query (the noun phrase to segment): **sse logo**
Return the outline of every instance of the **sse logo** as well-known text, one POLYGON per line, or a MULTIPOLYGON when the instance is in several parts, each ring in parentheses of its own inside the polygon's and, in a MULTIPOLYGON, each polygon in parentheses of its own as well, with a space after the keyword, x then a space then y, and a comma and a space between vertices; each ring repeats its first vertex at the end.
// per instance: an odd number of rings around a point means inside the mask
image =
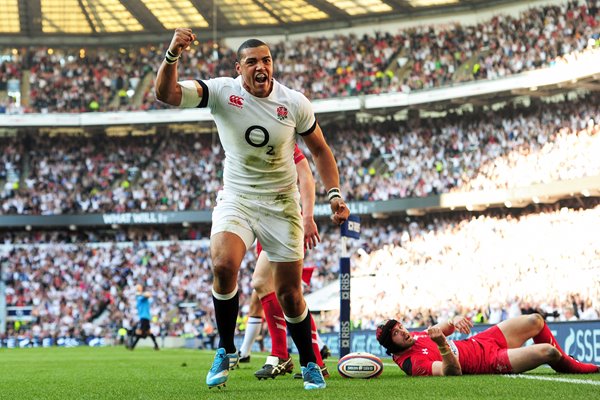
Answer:
POLYGON ((600 329, 577 329, 569 328, 569 334, 565 340, 564 349, 566 354, 571 355, 580 361, 588 363, 598 363, 600 360, 600 329))
POLYGON ((240 108, 240 109, 243 108, 243 103, 244 99, 242 97, 235 95, 231 95, 229 98, 229 105, 231 105, 240 108))

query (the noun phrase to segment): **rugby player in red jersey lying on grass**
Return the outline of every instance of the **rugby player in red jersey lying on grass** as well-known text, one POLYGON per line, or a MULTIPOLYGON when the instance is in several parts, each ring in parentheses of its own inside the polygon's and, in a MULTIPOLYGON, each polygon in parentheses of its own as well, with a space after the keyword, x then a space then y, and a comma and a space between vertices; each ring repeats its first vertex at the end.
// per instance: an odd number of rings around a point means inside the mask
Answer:
POLYGON ((537 314, 530 314, 509 319, 491 327, 484 331, 464 340, 448 340, 447 337, 456 331, 466 334, 470 333, 472 324, 468 319, 458 316, 447 322, 439 323, 421 332, 409 332, 398 320, 390 319, 385 321, 377 327, 376 338, 392 357, 395 363, 409 376, 434 376, 476 374, 499 374, 520 373, 534 369, 543 364, 549 364, 556 372, 578 374, 599 372, 599 366, 580 362, 568 355, 561 349, 541 315, 537 314), (533 339, 534 345, 523 346, 528 339, 533 339))

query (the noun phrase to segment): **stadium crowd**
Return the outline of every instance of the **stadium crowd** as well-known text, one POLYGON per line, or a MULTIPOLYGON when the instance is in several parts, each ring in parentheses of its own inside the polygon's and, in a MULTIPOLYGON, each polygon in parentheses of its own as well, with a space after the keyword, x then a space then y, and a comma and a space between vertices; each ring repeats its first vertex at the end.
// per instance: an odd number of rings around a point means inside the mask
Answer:
MULTIPOLYGON (((495 323, 522 313, 541 312, 549 320, 599 319, 598 280, 600 253, 594 241, 600 222, 600 206, 597 199, 579 199, 579 204, 540 206, 533 209, 451 214, 363 223, 365 241, 357 241, 353 275, 371 290, 353 290, 353 326, 372 330, 376 322, 391 315, 403 316, 405 326, 422 327, 461 313, 476 322, 495 323)), ((331 122, 323 129, 338 159, 346 199, 368 201, 427 196, 454 191, 506 189, 600 174, 600 100, 596 94, 549 103, 536 102, 528 107, 515 107, 415 121, 331 122)), ((0 232, 0 265, 8 287, 7 306, 32 306, 32 323, 10 325, 8 335, 31 337, 102 337, 117 339, 123 329, 130 329, 135 319, 135 285, 144 284, 156 299, 152 311, 154 328, 165 336, 201 337, 215 332, 210 296, 211 269, 206 227, 181 230, 172 229, 0 232)), ((455 23, 439 27, 427 26, 365 36, 341 35, 277 43, 272 46, 279 80, 313 99, 427 89, 479 79, 493 79, 537 68, 570 62, 583 52, 599 51, 599 0, 532 8, 517 17, 499 16, 471 27, 455 23)), ((221 180, 223 152, 214 135, 161 132, 154 135, 121 137, 24 135, 0 140, 0 215, 50 215, 103 212, 199 210, 212 208, 221 180)), ((77 112, 166 108, 155 101, 151 85, 146 87, 139 105, 131 96, 164 56, 164 48, 150 46, 133 49, 26 49, 10 61, 0 60, 0 93, 10 79, 29 79, 29 106, 19 109, 0 98, 0 112, 77 112)), ((236 56, 233 50, 207 42, 196 45, 186 57, 182 76, 192 78, 231 75, 236 56)), ((323 226, 325 241, 308 254, 306 264, 318 268, 309 290, 322 289, 337 279, 337 233, 323 226)), ((242 304, 248 300, 254 252, 247 252, 239 284, 242 304)), ((323 330, 337 330, 337 314, 323 310, 323 330)))
POLYGON ((454 191, 505 189, 599 174, 600 165, 594 155, 600 143, 600 114, 596 101, 589 98, 550 104, 542 104, 522 109, 509 107, 499 110, 459 115, 449 115, 445 118, 433 119, 421 118, 417 126, 400 124, 390 121, 378 124, 327 126, 327 133, 334 149, 339 156, 340 170, 346 174, 343 190, 353 200, 384 200, 409 197, 422 197, 454 191), (381 161, 378 168, 373 167, 377 158, 381 161))
MULTIPOLYGON (((156 305, 152 308, 153 322, 157 322, 163 335, 181 336, 192 333, 195 337, 205 324, 212 321, 211 294, 210 290, 211 274, 207 241, 139 242, 117 245, 105 242, 94 244, 44 244, 19 246, 3 249, 1 260, 7 285, 7 306, 33 306, 32 315, 36 321, 28 327, 28 334, 44 337, 87 336, 116 337, 120 328, 130 329, 137 320, 135 308, 135 286, 140 283, 151 290, 156 305), (179 309, 179 305, 197 303, 197 307, 179 309)), ((240 284, 242 301, 250 294, 251 268, 243 268, 240 284)), ((254 260, 253 253, 249 252, 249 260, 254 260)))
MULTIPOLYGON (((571 62, 581 53, 600 47, 598 0, 533 7, 516 16, 500 15, 473 25, 464 25, 459 22, 414 27, 392 32, 382 32, 361 35, 349 34, 281 41, 271 45, 278 79, 286 85, 302 92, 313 99, 421 90, 481 79, 494 79, 542 67, 571 62)), ((164 58, 164 49, 156 44, 135 48, 114 48, 72 49, 36 48, 22 49, 20 54, 12 55, 12 48, 5 51, 10 61, 0 61, 0 80, 29 79, 28 105, 19 110, 4 104, 0 109, 6 112, 83 112, 123 110, 145 110, 166 107, 155 102, 150 86, 145 87, 142 80, 164 58), (132 97, 141 81, 141 101, 132 97)), ((185 56, 181 77, 204 78, 227 75, 234 76, 235 51, 222 44, 216 45, 209 41, 198 44, 185 56)))
MULTIPOLYGON (((506 106, 502 109, 462 114, 449 114, 443 118, 408 121, 359 122, 348 120, 324 125, 325 134, 335 154, 344 179, 342 190, 348 200, 367 201, 429 196, 454 191, 472 191, 506 189, 600 174, 600 98, 595 94, 554 103, 537 102, 527 107, 506 106)), ((179 211, 211 208, 221 184, 223 152, 217 138, 210 134, 185 134, 164 132, 146 136, 113 137, 97 136, 86 137, 33 135, 14 137, 0 144, 0 214, 52 215, 82 213, 148 211, 179 211)))
POLYGON ((353 260, 353 277, 364 277, 363 285, 357 285, 357 299, 352 299, 363 328, 375 328, 375 323, 393 314, 403 319, 406 327, 425 327, 433 321, 445 320, 454 315, 464 315, 476 322, 496 323, 523 313, 539 312, 549 320, 561 321, 583 319, 598 319, 600 314, 600 288, 598 288, 600 252, 594 242, 600 219, 600 199, 582 199, 572 203, 570 207, 558 204, 542 206, 516 213, 504 209, 473 215, 431 216, 425 219, 414 219, 399 226, 368 226, 364 234, 363 250, 359 250, 353 260))
MULTIPOLYGON (((577 201, 522 210, 508 209, 461 215, 454 213, 363 223, 363 238, 354 244, 353 268, 352 315, 356 328, 373 329, 376 322, 389 315, 406 316, 403 323, 410 327, 420 327, 458 314, 467 316, 477 323, 495 323, 522 313, 540 312, 550 320, 598 319, 600 311, 598 287, 600 252, 594 242, 600 221, 600 199, 584 198, 577 201)), ((152 310, 154 328, 164 336, 204 337, 206 328, 214 327, 210 296, 211 268, 206 237, 201 240, 183 240, 81 243, 11 244, 0 246, 0 262, 8 288, 7 306, 32 306, 33 322, 17 331, 11 326, 10 334, 28 336, 98 335, 116 339, 120 328, 129 328, 135 320, 135 286, 143 283, 151 292, 155 300, 152 310)), ((339 244, 338 230, 323 228, 324 241, 307 254, 306 265, 317 267, 308 292, 337 283, 338 261, 336 248, 339 244)), ((249 300, 251 274, 255 261, 254 251, 248 251, 239 281, 242 305, 249 300)), ((337 314, 323 310, 321 327, 323 331, 337 329, 337 314)))

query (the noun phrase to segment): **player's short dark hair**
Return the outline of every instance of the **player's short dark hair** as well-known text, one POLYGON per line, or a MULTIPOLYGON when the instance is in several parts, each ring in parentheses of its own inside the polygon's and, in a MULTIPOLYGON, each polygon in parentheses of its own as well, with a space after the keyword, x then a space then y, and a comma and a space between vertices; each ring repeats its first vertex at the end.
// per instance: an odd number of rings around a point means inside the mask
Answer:
POLYGON ((237 58, 238 62, 240 62, 242 58, 242 51, 248 48, 254 48, 262 46, 267 46, 268 48, 268 45, 262 41, 257 39, 249 39, 245 41, 239 46, 239 47, 237 51, 237 58))

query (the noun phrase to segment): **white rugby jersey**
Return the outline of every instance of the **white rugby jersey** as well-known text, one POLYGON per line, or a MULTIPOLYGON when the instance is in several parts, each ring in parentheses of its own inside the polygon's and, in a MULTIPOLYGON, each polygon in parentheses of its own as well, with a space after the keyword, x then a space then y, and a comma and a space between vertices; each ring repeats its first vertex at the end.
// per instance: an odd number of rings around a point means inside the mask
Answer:
POLYGON ((256 194, 290 193, 297 191, 297 174, 293 157, 296 134, 307 135, 313 132, 316 126, 316 120, 309 100, 302 94, 288 88, 273 80, 273 89, 268 97, 260 98, 249 93, 243 88, 241 75, 236 78, 223 77, 197 82, 203 87, 203 96, 197 107, 206 107, 210 109, 216 123, 220 139, 225 152, 224 179, 224 190, 256 194))

